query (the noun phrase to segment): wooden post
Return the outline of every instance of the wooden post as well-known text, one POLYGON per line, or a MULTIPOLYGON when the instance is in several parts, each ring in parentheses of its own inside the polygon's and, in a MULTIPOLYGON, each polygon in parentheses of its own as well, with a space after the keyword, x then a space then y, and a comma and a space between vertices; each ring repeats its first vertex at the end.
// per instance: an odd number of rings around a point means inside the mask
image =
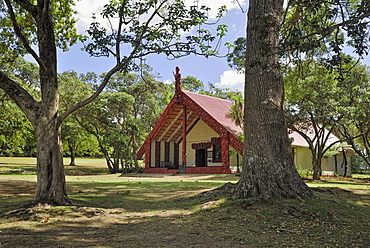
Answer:
POLYGON ((186 129, 187 131, 186 120, 187 117, 186 112, 186 107, 187 106, 183 105, 183 112, 182 129, 182 165, 185 166, 184 169, 186 172, 186 129))
POLYGON ((222 162, 222 166, 224 167, 224 171, 226 169, 229 169, 230 165, 229 160, 229 133, 226 131, 225 131, 221 133, 221 144, 222 162))
POLYGON ((148 169, 150 168, 151 158, 151 141, 149 140, 147 140, 145 144, 145 168, 148 169))

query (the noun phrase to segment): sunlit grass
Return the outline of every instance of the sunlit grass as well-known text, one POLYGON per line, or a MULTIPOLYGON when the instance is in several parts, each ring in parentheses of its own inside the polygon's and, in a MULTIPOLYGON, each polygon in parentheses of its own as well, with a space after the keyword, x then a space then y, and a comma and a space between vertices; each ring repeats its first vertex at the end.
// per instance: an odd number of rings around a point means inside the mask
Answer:
MULTIPOLYGON (((18 165, 36 165, 36 158, 34 157, 0 157, 0 164, 3 165, 9 164, 18 165)), ((82 166, 101 167, 106 167, 106 162, 104 158, 76 158, 75 162, 77 166, 82 166)), ((65 165, 69 165, 70 161, 70 158, 66 157, 63 160, 65 165)))
MULTIPOLYGON (((8 174, 16 175, 20 174, 29 175, 37 175, 36 158, 24 157, 0 157, 0 175, 10 175, 8 174)), ((69 158, 64 158, 64 162, 66 175, 85 175, 104 174, 108 174, 109 172, 104 159, 80 158, 76 158, 76 166, 69 166, 69 158)))
POLYGON ((40 244, 51 247, 211 247, 367 247, 370 241, 370 190, 368 182, 329 180, 307 182, 310 187, 320 189, 315 191, 320 198, 295 200, 279 198, 263 198, 231 201, 224 197, 212 198, 196 197, 201 192, 210 190, 229 182, 236 182, 239 178, 232 175, 180 175, 176 176, 129 174, 131 175, 108 174, 104 175, 67 176, 67 186, 68 196, 79 206, 57 207, 42 207, 31 210, 34 212, 22 212, 21 206, 31 200, 36 190, 36 175, 0 175, 1 184, 0 221, 0 231, 6 247, 35 247, 40 244), (203 208, 207 204, 211 204, 210 208, 203 208))
POLYGON ((370 172, 366 173, 368 174, 352 174, 352 178, 365 179, 370 179, 370 172))

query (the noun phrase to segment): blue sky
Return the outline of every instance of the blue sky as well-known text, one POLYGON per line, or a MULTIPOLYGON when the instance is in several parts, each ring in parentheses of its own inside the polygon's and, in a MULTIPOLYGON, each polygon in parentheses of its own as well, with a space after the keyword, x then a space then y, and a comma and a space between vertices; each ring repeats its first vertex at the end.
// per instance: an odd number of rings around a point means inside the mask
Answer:
MULTIPOLYGON (((182 77, 193 76, 202 81, 207 86, 209 82, 219 87, 237 89, 243 92, 244 76, 238 73, 227 65, 226 58, 217 58, 213 57, 207 58, 192 55, 175 60, 169 60, 163 55, 151 55, 147 57, 145 62, 152 67, 154 72, 158 73, 161 77, 160 81, 173 82, 173 73, 176 66, 180 66, 182 77)), ((83 44, 78 44, 70 48, 69 52, 59 52, 58 59, 58 71, 61 72, 68 70, 72 70, 80 73, 93 72, 100 74, 107 71, 114 66, 114 58, 97 58, 91 57, 85 52, 81 50, 83 44)), ((247 9, 247 0, 238 0, 242 6, 242 10, 235 0, 199 0, 200 4, 204 4, 211 7, 213 11, 209 15, 214 16, 219 6, 226 5, 229 10, 218 24, 224 24, 228 25, 229 29, 227 36, 223 38, 222 43, 229 42, 231 43, 239 37, 245 37, 246 21, 247 13, 242 11, 247 9)), ((104 4, 108 0, 83 0, 76 2, 76 8, 79 13, 76 17, 79 20, 77 26, 79 33, 83 34, 92 20, 92 13, 96 13, 98 17, 101 10, 104 4)), ((362 62, 370 65, 370 58, 368 55, 362 62)), ((186 0, 189 4, 193 4, 195 0, 186 0)), ((226 48, 221 50, 221 54, 226 54, 226 48)), ((107 21, 100 19, 102 23, 107 21)))
MULTIPOLYGON (((244 77, 228 66, 225 58, 219 58, 213 57, 207 58, 192 55, 174 60, 168 60, 165 55, 151 55, 147 57, 145 62, 153 68, 153 71, 159 73, 161 77, 161 81, 173 82, 173 72, 178 65, 181 69, 182 77, 193 76, 204 82, 204 84, 213 83, 220 87, 233 87, 231 88, 242 90, 243 86, 244 77)), ((67 52, 60 51, 58 55, 58 71, 61 72, 68 70, 72 70, 80 73, 84 73, 92 71, 98 74, 105 72, 114 66, 114 58, 97 58, 91 57, 85 52, 81 50, 83 44, 77 44, 67 52)), ((226 4, 229 10, 218 24, 224 24, 228 25, 229 29, 227 36, 223 38, 222 44, 228 42, 232 43, 236 38, 245 36, 246 20, 246 15, 235 0, 203 0, 199 2, 211 7, 213 11, 209 15, 214 16, 219 6, 226 4)), ((80 13, 76 16, 78 20, 77 26, 79 33, 84 33, 92 19, 91 20, 92 13, 99 13, 105 1, 94 0, 92 1, 83 0, 76 3, 76 8, 80 13)), ((246 0, 239 0, 245 10, 246 8, 246 0)), ((226 54, 227 50, 226 48, 219 50, 222 55, 226 54)), ((188 0, 189 4, 194 1, 188 0)), ((103 23, 107 21, 101 20, 103 23)))

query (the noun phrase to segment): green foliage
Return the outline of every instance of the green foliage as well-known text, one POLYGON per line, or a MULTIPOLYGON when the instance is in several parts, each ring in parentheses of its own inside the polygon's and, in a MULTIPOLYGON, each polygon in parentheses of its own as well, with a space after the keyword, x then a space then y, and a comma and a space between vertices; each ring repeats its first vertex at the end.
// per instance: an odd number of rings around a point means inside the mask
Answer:
POLYGON ((212 96, 219 98, 230 100, 233 100, 233 98, 239 95, 241 95, 241 92, 237 90, 233 90, 228 88, 219 88, 213 84, 209 82, 208 89, 205 89, 201 92, 199 93, 212 96))
POLYGON ((2 67, 2 72, 15 82, 22 86, 25 89, 37 100, 41 99, 39 90, 40 84, 38 73, 39 68, 35 63, 29 62, 22 57, 18 57, 8 63, 4 64, 2 67))
POLYGON ((236 95, 232 98, 234 102, 234 105, 231 106, 231 108, 230 112, 227 117, 228 117, 234 120, 235 124, 239 126, 243 129, 244 119, 244 109, 243 104, 244 106, 244 100, 241 94, 237 94, 239 95, 236 95))
POLYGON ((357 155, 353 155, 352 157, 351 155, 351 168, 353 173, 360 173, 365 171, 369 171, 370 169, 370 167, 362 157, 357 155))
MULTIPOLYGON (((17 36, 22 35, 29 46, 37 46, 38 42, 37 37, 37 32, 36 13, 32 14, 24 9, 23 6, 16 4, 8 5, 4 3, 7 1, 0 1, 0 31, 1 35, 0 50, 1 57, 0 58, 0 64, 5 64, 11 62, 18 57, 22 57, 28 53, 22 41, 17 36), (14 23, 10 20, 9 8, 11 9, 15 17, 17 27, 19 27, 19 32, 14 36, 14 23)), ((75 12, 73 9, 74 0, 58 0, 56 1, 51 1, 51 7, 53 15, 53 23, 55 31, 56 46, 64 50, 68 50, 68 47, 76 43, 80 36, 77 34, 75 26, 76 20, 72 17, 75 12)))
MULTIPOLYGON (((367 144, 368 134, 369 117, 366 113, 370 102, 370 75, 365 66, 357 63, 354 59, 348 56, 342 56, 340 67, 340 71, 334 69, 327 65, 326 61, 309 59, 300 62, 300 66, 288 67, 285 75, 287 120, 290 128, 298 132, 307 141, 314 156, 317 156, 317 161, 320 161, 322 156, 330 156, 330 153, 336 153, 336 151, 329 152, 327 145, 332 142, 328 139, 330 132, 335 132, 342 140, 347 142, 352 148, 367 161, 367 145, 360 148, 359 144, 367 144), (314 135, 310 138, 305 134, 311 131, 314 135)), ((350 148, 347 144, 343 143, 333 146, 334 150, 350 148)))
MULTIPOLYGON (((0 156, 35 156, 35 144, 34 131, 32 125, 18 106, 0 89, 0 156)), ((37 99, 39 99, 39 93, 37 89, 39 86, 39 81, 37 75, 38 67, 34 64, 26 61, 22 58, 18 58, 13 61, 3 66, 3 72, 9 76, 13 80, 21 85, 25 88, 37 99)))
MULTIPOLYGON (((109 30, 96 21, 92 23, 87 31, 89 40, 86 40, 85 49, 91 56, 114 56, 121 65, 121 70, 126 72, 139 69, 139 66, 133 58, 140 58, 149 54, 164 54, 171 59, 177 58, 191 54, 201 54, 207 56, 216 55, 217 51, 212 48, 212 42, 216 41, 216 36, 223 37, 228 28, 224 25, 220 25, 217 29, 218 33, 215 37, 207 30, 201 27, 208 19, 207 12, 209 8, 205 6, 191 6, 187 8, 183 0, 153 0, 147 1, 141 0, 139 1, 111 1, 105 5, 102 12, 102 16, 109 20, 118 18, 118 26, 111 25, 109 30), (199 26, 196 35, 187 35, 184 40, 181 34, 190 32, 194 26, 199 26), (132 49, 127 54, 123 52, 124 48, 132 49)), ((219 18, 226 10, 224 6, 219 9, 219 18)))
MULTIPOLYGON (((208 83, 208 87, 205 87, 203 82, 196 78, 192 76, 185 76, 187 77, 181 79, 183 89, 192 92, 211 96, 215 97, 230 100, 234 100, 234 102, 236 98, 241 98, 241 92, 237 90, 233 90, 228 88, 220 88, 215 85, 211 83, 208 83)), ((171 96, 172 98, 173 86, 170 86, 171 88, 171 96)))
POLYGON ((298 165, 296 168, 300 176, 304 178, 305 177, 313 176, 312 175, 312 169, 305 169, 298 165))
POLYGON ((322 63, 312 60, 306 60, 299 66, 287 68, 285 80, 286 98, 288 103, 287 108, 289 115, 299 117, 301 117, 293 122, 303 122, 310 117, 310 112, 315 114, 316 118, 320 118, 324 121, 330 122, 330 118, 334 118, 337 107, 337 102, 334 100, 337 99, 335 88, 336 82, 337 84, 336 76, 333 71, 327 69, 324 63, 322 63))
POLYGON ((65 111, 71 107, 75 104, 85 99, 93 93, 93 89, 92 85, 82 81, 79 77, 83 77, 87 80, 91 80, 91 74, 82 75, 78 75, 77 72, 71 71, 65 71, 58 75, 59 88, 60 98, 60 110, 61 112, 65 111))
MULTIPOLYGON (((369 23, 370 13, 368 0, 325 1, 319 0, 308 1, 290 0, 282 19, 280 37, 280 45, 279 49, 283 64, 291 64, 298 65, 303 60, 310 58, 316 58, 324 59, 328 66, 341 71, 341 64, 346 61, 343 55, 345 46, 353 47, 353 52, 361 58, 368 54, 370 33, 369 23)), ((228 43, 225 45, 231 49, 228 55, 228 62, 230 67, 234 68, 238 71, 243 72, 244 70, 246 43, 245 37, 240 37, 232 44, 228 43)), ((254 62, 256 65, 259 63, 257 58, 254 62)))
POLYGON ((227 43, 228 47, 232 49, 232 52, 229 52, 227 56, 227 60, 228 64, 230 67, 235 69, 239 72, 244 72, 245 68, 245 63, 246 39, 245 37, 241 37, 236 40, 235 39, 234 44, 227 43))
POLYGON ((319 0, 309 1, 295 1, 289 1, 284 18, 281 33, 282 34, 281 49, 284 54, 292 54, 292 57, 299 58, 299 54, 311 55, 320 54, 320 56, 327 55, 327 61, 334 66, 338 66, 340 62, 340 55, 344 45, 349 45, 354 47, 354 52, 361 57, 368 53, 369 24, 368 20, 370 15, 368 1, 362 0, 334 1, 323 1, 319 0), (348 38, 347 43, 344 32, 348 38))
MULTIPOLYGON (((97 143, 95 137, 84 130, 72 116, 66 118, 62 125, 62 135, 64 154, 72 157, 79 156, 96 156, 99 152, 97 143)), ((72 71, 67 71, 60 74, 58 78, 59 83, 60 101, 59 111, 64 111, 91 95, 93 91, 92 86, 81 81, 78 74, 72 71)), ((86 77, 92 76, 89 73, 86 77)))
POLYGON ((0 156, 35 156, 35 142, 33 130, 32 126, 23 113, 12 101, 4 99, 0 104, 0 156))
POLYGON ((183 89, 191 92, 198 93, 204 90, 204 86, 203 82, 192 76, 188 76, 186 77, 181 79, 181 84, 183 89))

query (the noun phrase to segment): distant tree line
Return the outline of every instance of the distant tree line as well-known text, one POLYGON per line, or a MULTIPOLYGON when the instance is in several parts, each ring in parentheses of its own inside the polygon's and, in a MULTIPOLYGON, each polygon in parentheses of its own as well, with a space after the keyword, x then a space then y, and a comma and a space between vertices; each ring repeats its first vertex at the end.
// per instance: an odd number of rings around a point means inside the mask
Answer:
MULTIPOLYGON (((174 86, 159 81, 159 75, 155 74, 149 66, 143 65, 141 70, 131 73, 116 73, 110 80, 106 88, 93 103, 80 109, 66 118, 62 126, 63 154, 71 158, 70 165, 76 165, 75 157, 105 157, 110 173, 140 171, 139 164, 136 158, 136 154, 141 145, 174 94, 174 86)), ((0 156, 36 156, 36 147, 33 129, 20 109, 1 91, 0 126, 0 156)), ((58 75, 61 99, 60 104, 60 111, 64 111, 91 94, 105 75, 98 75, 92 72, 82 74, 72 71, 66 71, 58 75)), ((188 76, 182 79, 183 89, 198 93, 229 99, 241 98, 241 92, 218 88, 210 82, 207 88, 196 77, 188 76)), ((19 58, 16 64, 9 65, 9 70, 17 70, 19 77, 23 77, 23 81, 29 82, 28 87, 37 89, 38 85, 37 76, 37 67, 32 63, 19 58), (25 80, 24 77, 30 78, 25 80)))

